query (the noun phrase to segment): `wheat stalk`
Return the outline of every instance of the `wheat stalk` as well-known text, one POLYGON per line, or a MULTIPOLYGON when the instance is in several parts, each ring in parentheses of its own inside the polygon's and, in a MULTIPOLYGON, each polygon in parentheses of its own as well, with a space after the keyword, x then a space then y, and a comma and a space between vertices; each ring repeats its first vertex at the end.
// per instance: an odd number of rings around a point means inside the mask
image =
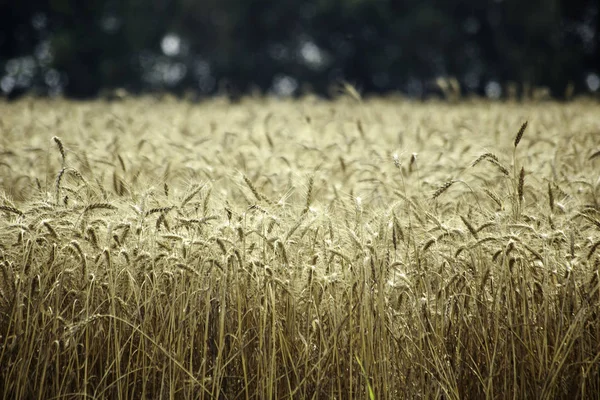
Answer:
POLYGON ((514 147, 516 148, 520 142, 527 127, 528 123, 528 121, 525 121, 522 125, 517 134, 514 141, 514 147))
POLYGON ((446 191, 455 183, 456 183, 456 180, 451 180, 446 182, 441 186, 433 193, 432 198, 435 199, 445 192, 446 191))
POLYGON ((309 179, 305 205, 303 212, 302 210, 302 215, 308 212, 310 208, 312 201, 312 195, 314 182, 314 178, 312 175, 309 179))
POLYGON ((524 198, 524 185, 525 171, 523 167, 522 166, 519 175, 518 185, 517 190, 519 202, 521 204, 524 198))
POLYGON ((592 244, 586 258, 588 260, 590 260, 591 259, 594 253, 600 245, 600 240, 599 240, 592 244))
POLYGON ((107 203, 94 203, 87 205, 84 209, 84 214, 90 211, 101 209, 114 211, 118 209, 117 207, 111 204, 107 203))
POLYGON ((181 203, 180 208, 183 209, 186 204, 196 195, 201 191, 204 186, 204 184, 200 184, 202 185, 196 185, 192 191, 185 197, 181 203))
POLYGON ((7 212, 16 214, 20 216, 23 216, 24 214, 23 212, 16 208, 11 206, 4 205, 0 205, 0 210, 7 212))
POLYGON ((498 163, 499 163, 499 161, 498 157, 494 154, 490 152, 480 155, 475 161, 472 162, 471 166, 473 167, 480 163, 482 161, 487 159, 488 160, 493 160, 498 163))
POLYGON ((50 224, 48 221, 42 221, 43 226, 47 229, 50 234, 54 239, 58 239, 58 235, 56 231, 50 224))
POLYGON ((55 185, 56 189, 56 203, 58 204, 60 201, 60 187, 62 178, 66 170, 64 167, 59 171, 59 172, 57 176, 55 185))
POLYGON ((473 237, 477 239, 478 237, 478 232, 473 226, 465 217, 461 215, 460 217, 462 221, 469 231, 473 236, 473 237))
POLYGON ((507 176, 511 174, 510 173, 506 167, 505 167, 499 162, 495 159, 491 158, 486 158, 486 160, 499 169, 503 174, 507 176))
POLYGON ((61 156, 62 162, 62 168, 64 169, 66 165, 66 154, 64 146, 60 138, 55 136, 52 138, 55 143, 56 144, 61 156))
POLYGON ((246 184, 250 189, 253 194, 257 200, 261 201, 262 200, 268 203, 269 204, 273 204, 273 202, 264 195, 258 191, 256 187, 255 186, 245 174, 243 174, 243 179, 246 184))
POLYGON ((554 211, 554 196, 552 188, 550 182, 548 182, 547 188, 548 196, 548 200, 551 213, 552 212, 554 211))
POLYGON ((146 211, 145 215, 148 216, 155 213, 161 213, 165 214, 174 209, 176 207, 172 206, 167 206, 169 207, 161 207, 153 208, 147 211, 146 211))

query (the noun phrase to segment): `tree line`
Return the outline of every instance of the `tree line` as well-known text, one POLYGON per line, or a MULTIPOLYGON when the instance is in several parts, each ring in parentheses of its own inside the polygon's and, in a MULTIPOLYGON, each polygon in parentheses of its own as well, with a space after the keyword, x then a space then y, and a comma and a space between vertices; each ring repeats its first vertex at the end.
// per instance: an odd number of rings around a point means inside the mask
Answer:
POLYGON ((506 95, 512 81, 518 93, 533 87, 546 87, 549 94, 558 97, 595 89, 600 71, 600 6, 593 0, 464 0, 446 1, 420 0, 205 0, 85 0, 16 1, 4 0, 0 5, 0 22, 5 29, 0 34, 0 88, 7 96, 32 91, 42 94, 62 93, 74 97, 90 97, 119 88, 135 93, 153 91, 190 92, 202 96, 225 92, 235 95, 256 91, 289 94, 310 92, 327 95, 331 93, 332 84, 348 81, 367 93, 403 92, 417 97, 444 87, 438 78, 446 77, 459 85, 463 93, 506 95))

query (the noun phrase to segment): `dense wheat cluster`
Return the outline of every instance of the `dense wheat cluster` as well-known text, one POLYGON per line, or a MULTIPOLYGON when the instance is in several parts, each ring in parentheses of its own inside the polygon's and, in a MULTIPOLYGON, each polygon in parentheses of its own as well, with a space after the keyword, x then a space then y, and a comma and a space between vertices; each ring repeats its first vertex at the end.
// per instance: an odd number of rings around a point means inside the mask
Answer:
POLYGON ((362 100, 348 95, 334 101, 247 99, 236 105, 219 98, 198 105, 171 99, 126 99, 122 101, 77 103, 60 100, 28 100, 0 104, 0 389, 2 398, 225 399, 414 399, 597 398, 600 394, 600 116, 597 103, 582 100, 572 103, 417 103, 393 99, 362 100))

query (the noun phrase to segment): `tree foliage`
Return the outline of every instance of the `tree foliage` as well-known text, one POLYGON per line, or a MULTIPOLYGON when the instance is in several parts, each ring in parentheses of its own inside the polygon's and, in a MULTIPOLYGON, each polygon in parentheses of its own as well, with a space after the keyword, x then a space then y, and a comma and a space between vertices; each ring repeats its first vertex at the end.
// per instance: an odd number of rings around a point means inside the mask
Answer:
POLYGON ((446 2, 427 0, 288 0, 284 2, 273 0, 158 0, 152 1, 130 0, 63 0, 10 2, 0 3, 0 22, 6 28, 0 36, 0 77, 4 94, 32 90, 44 93, 64 92, 69 95, 81 97, 93 96, 103 89, 123 87, 131 91, 166 90, 181 92, 192 89, 203 95, 225 90, 231 93, 241 93, 254 89, 292 93, 308 90, 326 94, 333 83, 346 80, 358 85, 365 92, 403 91, 417 96, 427 92, 437 77, 456 77, 465 91, 482 93, 490 81, 502 84, 509 82, 549 87, 554 95, 562 95, 569 83, 579 90, 586 89, 586 75, 600 72, 600 37, 599 6, 593 0, 486 0, 457 0, 446 2))

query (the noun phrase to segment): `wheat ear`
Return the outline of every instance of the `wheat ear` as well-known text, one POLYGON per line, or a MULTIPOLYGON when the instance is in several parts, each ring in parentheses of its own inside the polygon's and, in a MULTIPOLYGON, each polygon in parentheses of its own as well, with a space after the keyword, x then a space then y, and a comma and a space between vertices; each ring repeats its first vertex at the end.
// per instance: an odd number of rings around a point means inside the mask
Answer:
POLYGON ((54 136, 52 139, 56 144, 61 155, 62 159, 62 166, 64 169, 66 162, 66 154, 64 146, 62 142, 59 137, 54 136))
POLYGON ((528 121, 525 121, 518 132, 514 142, 514 147, 516 148, 520 142, 526 129, 528 125, 528 121))

